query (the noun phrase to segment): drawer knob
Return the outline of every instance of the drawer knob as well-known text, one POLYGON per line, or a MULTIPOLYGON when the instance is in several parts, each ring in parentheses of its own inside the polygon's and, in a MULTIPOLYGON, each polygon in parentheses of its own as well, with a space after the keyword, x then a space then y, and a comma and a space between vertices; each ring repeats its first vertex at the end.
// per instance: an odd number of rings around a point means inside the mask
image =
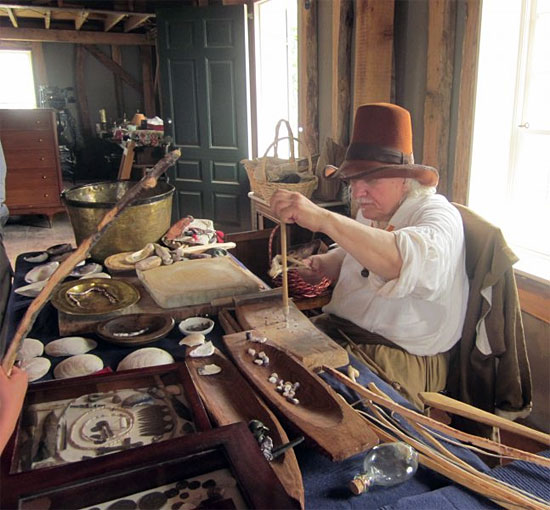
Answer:
POLYGON ((47 177, 48 176, 44 175, 43 174, 42 179, 47 179, 47 177))
POLYGON ((36 120, 36 124, 40 124, 42 122, 40 120, 36 120))
POLYGON ((39 142, 43 142, 43 139, 41 138, 38 139, 39 142))
POLYGON ((50 195, 47 193, 45 193, 44 196, 46 198, 50 195))
POLYGON ((40 157, 40 161, 44 161, 45 159, 45 157, 40 157))

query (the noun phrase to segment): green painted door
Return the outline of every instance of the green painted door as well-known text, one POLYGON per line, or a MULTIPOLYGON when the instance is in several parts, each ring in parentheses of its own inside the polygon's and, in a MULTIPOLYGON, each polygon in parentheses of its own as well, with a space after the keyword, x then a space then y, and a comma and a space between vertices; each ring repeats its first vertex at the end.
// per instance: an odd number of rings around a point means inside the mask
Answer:
POLYGON ((168 172, 170 182, 177 188, 174 197, 174 220, 190 214, 197 218, 212 219, 216 228, 228 232, 248 230, 250 226, 249 201, 247 195, 249 188, 247 176, 239 161, 248 156, 246 36, 244 6, 216 6, 204 8, 190 7, 160 9, 157 13, 158 42, 163 120, 165 124, 165 134, 171 136, 174 144, 183 153, 176 166, 168 172))

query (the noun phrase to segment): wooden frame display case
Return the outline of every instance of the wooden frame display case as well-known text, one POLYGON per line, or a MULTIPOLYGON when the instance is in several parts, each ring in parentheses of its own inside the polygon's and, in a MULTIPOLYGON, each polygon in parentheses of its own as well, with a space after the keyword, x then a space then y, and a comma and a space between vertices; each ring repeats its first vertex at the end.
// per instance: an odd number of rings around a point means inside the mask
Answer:
POLYGON ((105 465, 120 468, 126 464, 125 455, 130 459, 139 458, 141 450, 151 444, 154 448, 177 437, 192 437, 212 427, 184 362, 167 365, 39 383, 31 385, 28 390, 19 422, 1 458, 0 471, 0 482, 3 488, 0 507, 5 508, 2 500, 11 492, 30 487, 39 489, 47 484, 50 478, 68 482, 98 473, 96 466, 105 458, 105 465))
POLYGON ((287 509, 298 508, 288 496, 261 453, 256 441, 244 423, 238 423, 196 434, 192 437, 183 437, 93 460, 97 465, 93 476, 80 475, 78 480, 67 480, 70 465, 57 468, 56 476, 47 478, 39 487, 33 484, 12 486, 3 485, 2 508, 33 509, 61 508, 65 509, 150 508, 238 508, 287 509), (111 459, 121 459, 115 467, 111 459))

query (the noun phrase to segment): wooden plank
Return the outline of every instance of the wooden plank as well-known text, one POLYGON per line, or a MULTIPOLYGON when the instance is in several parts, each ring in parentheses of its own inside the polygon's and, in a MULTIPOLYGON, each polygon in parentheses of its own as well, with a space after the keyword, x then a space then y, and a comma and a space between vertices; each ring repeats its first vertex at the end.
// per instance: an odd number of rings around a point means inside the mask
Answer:
POLYGON ((138 81, 134 79, 131 75, 109 57, 103 53, 100 49, 93 45, 83 45, 83 48, 91 54, 105 66, 129 85, 133 88, 140 93, 142 93, 141 87, 138 81))
POLYGON ((516 271, 515 275, 520 302, 522 311, 527 313, 550 325, 550 287, 548 283, 544 283, 523 275, 519 275, 516 271))
POLYGON ((133 164, 134 160, 135 141, 130 140, 124 149, 119 169, 118 176, 118 180, 126 180, 130 178, 133 164))
POLYGON ((77 45, 75 49, 75 55, 76 59, 75 66, 75 74, 76 96, 81 128, 84 138, 90 138, 92 133, 91 129, 86 89, 86 83, 84 70, 85 58, 85 53, 82 45, 77 45))
POLYGON ((108 15, 105 17, 104 26, 104 31, 107 32, 109 31, 117 24, 126 16, 125 14, 115 13, 117 14, 112 14, 108 15))
POLYGON ((140 46, 140 59, 142 67, 143 96, 144 100, 145 114, 147 118, 153 118, 156 114, 154 88, 152 66, 153 66, 152 59, 152 50, 150 46, 140 46))
MULTIPOLYGON (((115 91, 116 104, 117 112, 117 117, 122 118, 125 110, 123 88, 122 80, 118 74, 114 73, 113 72, 115 91)), ((122 58, 120 46, 116 45, 111 45, 111 56, 113 61, 122 68, 122 58)))
POLYGON ((428 4, 429 18, 427 59, 426 93, 424 107, 424 122, 423 163, 439 169, 439 179, 438 192, 449 197, 448 182, 448 172, 451 102, 454 62, 456 7, 456 2, 451 0, 433 0, 428 4))
POLYGON ((75 16, 75 30, 80 30, 80 29, 87 19, 88 19, 89 13, 88 11, 82 11, 75 16))
POLYGON ((318 49, 317 26, 318 11, 317 0, 310 0, 308 4, 299 1, 298 24, 298 67, 299 71, 298 82, 298 125, 303 128, 301 139, 305 143, 311 154, 319 153, 319 127, 318 104, 319 99, 318 78, 318 49))
POLYGON ((33 70, 35 81, 35 85, 38 90, 40 85, 47 86, 49 85, 47 71, 43 51, 42 43, 33 42, 31 46, 32 59, 33 63, 33 70))
POLYGON ((477 0, 465 0, 466 16, 464 38, 462 42, 462 64, 460 72, 458 116, 456 142, 451 201, 467 205, 473 136, 473 125, 477 77, 478 55, 481 20, 481 2, 477 0))
POLYGON ((13 26, 13 27, 17 28, 18 26, 17 18, 16 17, 13 11, 13 9, 9 8, 6 9, 10 20, 13 26))
POLYGON ((332 7, 332 80, 333 88, 331 110, 332 126, 331 131, 333 140, 342 145, 347 145, 349 141, 350 111, 351 99, 351 64, 353 21, 353 6, 351 0, 333 0, 332 7))
POLYGON ((152 17, 152 15, 133 15, 128 17, 124 24, 124 33, 129 32, 143 25, 146 21, 152 17))
POLYGON ((393 36, 394 0, 356 0, 355 5, 355 32, 354 85, 353 110, 354 113, 360 105, 375 102, 389 102, 391 98, 391 88, 393 36))
POLYGON ((69 30, 56 30, 17 28, 5 27, 0 32, 0 40, 15 41, 59 42, 78 44, 104 44, 109 45, 113 44, 124 45, 155 45, 154 39, 149 39, 147 35, 141 34, 106 33, 100 32, 85 32, 69 30))
POLYGON ((235 298, 237 319, 244 330, 254 330, 260 335, 268 337, 273 344, 279 346, 296 357, 302 364, 311 369, 315 369, 323 365, 331 366, 336 368, 347 365, 349 361, 348 353, 328 336, 316 328, 311 322, 297 307, 293 302, 289 302, 289 312, 288 323, 285 319, 281 296, 265 297, 259 296, 255 299, 249 300, 246 295, 240 301, 238 297, 235 298))
POLYGON ((45 29, 49 30, 50 29, 51 17, 51 11, 49 10, 45 13, 44 18, 44 23, 45 29))
MULTIPOLYGON (((67 6, 59 5, 59 0, 58 1, 58 7, 49 6, 31 5, 33 6, 25 5, 4 3, 0 4, 0 8, 7 9, 13 9, 22 17, 31 17, 33 14, 38 17, 42 17, 43 13, 47 11, 50 11, 54 13, 66 14, 70 13, 74 16, 82 12, 82 8, 74 5, 72 6, 67 6)), ((155 13, 140 12, 129 10, 116 9, 114 10, 98 9, 86 8, 86 11, 92 14, 111 15, 115 12, 119 14, 128 15, 146 15, 150 17, 156 17, 155 13)))

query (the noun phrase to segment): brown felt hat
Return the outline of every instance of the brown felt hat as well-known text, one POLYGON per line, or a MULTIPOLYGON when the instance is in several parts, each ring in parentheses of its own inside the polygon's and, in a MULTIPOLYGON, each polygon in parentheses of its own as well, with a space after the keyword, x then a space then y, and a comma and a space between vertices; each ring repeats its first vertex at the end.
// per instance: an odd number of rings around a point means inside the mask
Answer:
POLYGON ((368 179, 402 177, 415 179, 425 186, 436 186, 439 179, 438 171, 434 168, 429 166, 414 164, 412 141, 412 126, 409 111, 397 105, 386 103, 374 103, 360 106, 356 113, 352 139, 343 162, 338 172, 338 177, 344 180, 359 178, 368 179))

